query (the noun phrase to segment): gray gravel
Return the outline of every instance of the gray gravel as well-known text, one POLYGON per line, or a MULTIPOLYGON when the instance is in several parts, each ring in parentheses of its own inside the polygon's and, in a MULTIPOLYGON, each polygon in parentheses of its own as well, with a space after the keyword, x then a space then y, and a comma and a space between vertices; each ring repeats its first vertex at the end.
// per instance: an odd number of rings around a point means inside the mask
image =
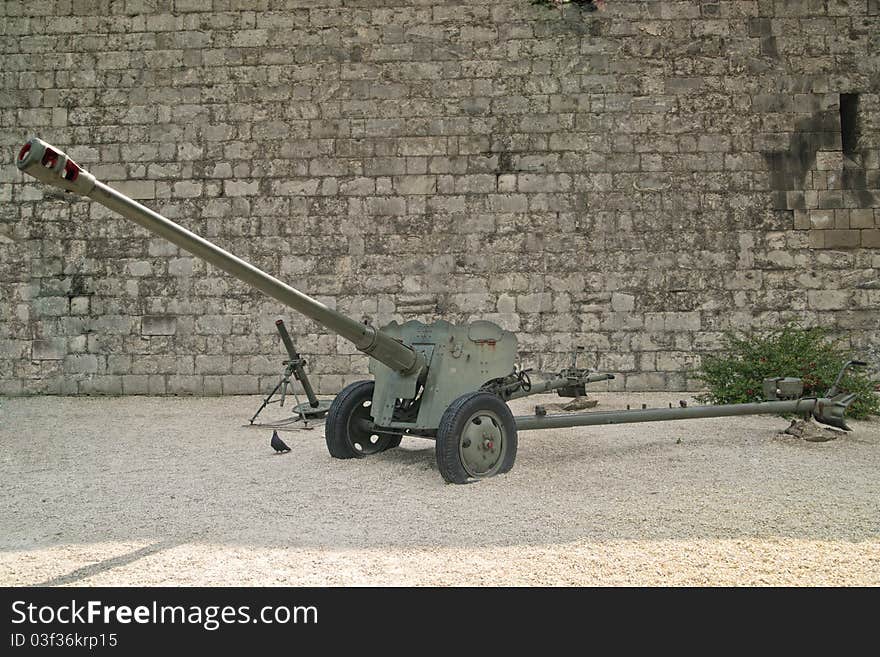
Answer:
MULTIPOLYGON (((855 431, 829 443, 811 443, 777 434, 788 422, 776 417, 732 418, 521 433, 517 463, 511 474, 467 486, 445 485, 437 472, 432 441, 406 438, 400 448, 362 461, 333 461, 325 450, 322 425, 310 431, 281 432, 293 452, 277 457, 268 446, 271 429, 242 427, 259 402, 257 397, 207 398, 11 398, 0 401, 0 478, 0 585, 422 585, 717 584, 880 585, 880 422, 854 422, 855 431)), ((603 394, 597 410, 675 402, 685 394, 603 394)), ((551 395, 513 403, 515 412, 528 413, 534 404, 557 400, 551 395)), ((264 418, 284 416, 276 406, 264 418)))

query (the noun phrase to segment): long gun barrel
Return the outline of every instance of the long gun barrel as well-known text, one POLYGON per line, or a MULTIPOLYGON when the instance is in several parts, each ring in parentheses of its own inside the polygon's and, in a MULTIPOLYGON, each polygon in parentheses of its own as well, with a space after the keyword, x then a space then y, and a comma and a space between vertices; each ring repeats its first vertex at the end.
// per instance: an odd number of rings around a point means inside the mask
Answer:
POLYGON ((37 138, 32 138, 22 148, 16 160, 19 169, 45 183, 89 198, 110 209, 270 296, 352 342, 358 349, 394 370, 406 375, 417 373, 425 366, 424 357, 415 350, 369 325, 358 322, 330 308, 135 201, 96 179, 93 175, 84 170, 60 150, 37 138))

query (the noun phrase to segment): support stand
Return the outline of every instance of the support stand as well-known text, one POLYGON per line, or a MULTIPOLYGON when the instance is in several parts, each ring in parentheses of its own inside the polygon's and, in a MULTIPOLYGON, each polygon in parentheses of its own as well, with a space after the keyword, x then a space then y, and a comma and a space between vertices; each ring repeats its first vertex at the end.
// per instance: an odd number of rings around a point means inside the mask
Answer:
POLYGON ((281 424, 288 424, 292 422, 303 421, 302 429, 312 429, 308 422, 309 418, 323 418, 329 409, 330 402, 326 400, 317 400, 305 370, 306 361, 298 354, 282 319, 277 319, 276 326, 290 358, 282 362, 285 367, 279 381, 262 403, 250 420, 248 424, 253 425, 256 419, 269 404, 276 403, 283 407, 288 388, 294 397, 296 404, 293 410, 296 418, 285 421, 281 424), (301 404, 291 382, 291 376, 301 384, 308 401, 301 404), (272 399, 280 392, 279 399, 272 399))

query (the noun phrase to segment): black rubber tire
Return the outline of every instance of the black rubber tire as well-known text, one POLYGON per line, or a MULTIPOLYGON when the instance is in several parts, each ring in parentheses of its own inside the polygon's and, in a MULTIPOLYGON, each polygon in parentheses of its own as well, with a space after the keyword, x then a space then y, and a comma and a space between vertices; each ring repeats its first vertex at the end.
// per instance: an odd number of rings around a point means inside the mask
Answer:
POLYGON ((514 418, 507 404, 497 396, 491 393, 478 391, 464 394, 452 402, 443 415, 436 435, 435 450, 438 468, 445 481, 456 484, 470 483, 489 477, 508 472, 513 468, 517 450, 517 432, 514 418), (500 466, 493 473, 483 476, 474 476, 468 472, 462 462, 459 444, 467 422, 477 412, 483 410, 491 411, 500 421, 503 450, 500 466))
POLYGON ((365 380, 353 383, 344 388, 334 399, 327 414, 325 425, 325 439, 328 451, 332 457, 341 459, 362 458, 399 446, 402 435, 386 434, 377 434, 375 443, 369 443, 369 450, 357 449, 358 444, 367 445, 363 436, 356 435, 356 428, 351 425, 352 419, 358 416, 370 417, 367 402, 371 402, 374 389, 374 381, 365 380))

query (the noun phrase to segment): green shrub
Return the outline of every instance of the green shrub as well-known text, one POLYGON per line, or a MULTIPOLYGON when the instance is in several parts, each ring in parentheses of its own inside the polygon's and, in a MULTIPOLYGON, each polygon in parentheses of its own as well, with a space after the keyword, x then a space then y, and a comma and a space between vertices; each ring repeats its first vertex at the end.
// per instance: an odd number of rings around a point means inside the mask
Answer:
MULTIPOLYGON (((763 400, 762 382, 765 377, 800 377, 804 382, 804 396, 822 396, 831 385, 842 367, 852 356, 840 346, 839 341, 831 340, 823 328, 803 328, 796 325, 787 325, 780 329, 761 333, 754 332, 737 334, 732 332, 725 334, 723 355, 705 356, 695 376, 706 383, 709 392, 698 397, 701 401, 716 404, 744 403, 763 400)), ((848 370, 839 387, 841 391, 856 393, 859 397, 850 407, 847 414, 854 419, 880 413, 880 399, 875 391, 876 384, 862 368, 848 370)))

